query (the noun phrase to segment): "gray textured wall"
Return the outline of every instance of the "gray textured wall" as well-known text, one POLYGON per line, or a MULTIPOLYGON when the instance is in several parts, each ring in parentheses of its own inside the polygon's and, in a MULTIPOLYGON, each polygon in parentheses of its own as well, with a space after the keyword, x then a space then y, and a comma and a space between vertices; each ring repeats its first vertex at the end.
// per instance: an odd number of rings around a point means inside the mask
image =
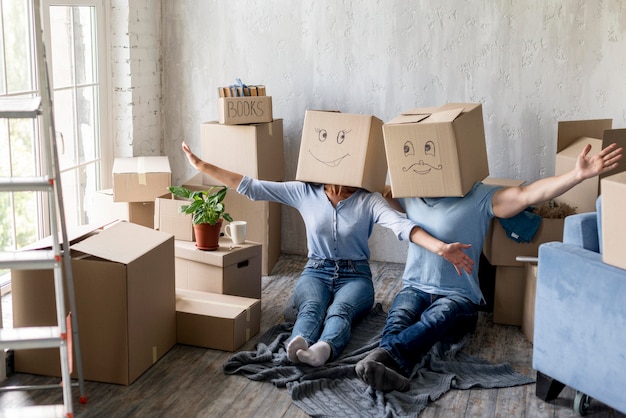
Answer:
MULTIPOLYGON (((623 97, 626 90, 626 2, 617 0, 524 0, 375 1, 371 0, 264 1, 164 0, 162 10, 163 130, 165 154, 170 156, 175 182, 183 181, 193 174, 178 149, 183 138, 199 151, 199 123, 217 118, 216 87, 233 83, 236 76, 251 84, 265 84, 273 100, 274 117, 284 119, 287 180, 295 176, 302 124, 306 108, 335 109, 350 113, 374 114, 385 122, 410 107, 438 105, 453 101, 482 102, 490 171, 493 176, 533 180, 553 174, 557 120, 614 118, 614 127, 625 127, 626 115, 623 97)), ((294 253, 305 253, 304 233, 298 213, 285 209, 283 217, 283 251, 294 253)), ((406 248, 388 233, 377 229, 371 242, 374 259, 403 261, 406 248)))

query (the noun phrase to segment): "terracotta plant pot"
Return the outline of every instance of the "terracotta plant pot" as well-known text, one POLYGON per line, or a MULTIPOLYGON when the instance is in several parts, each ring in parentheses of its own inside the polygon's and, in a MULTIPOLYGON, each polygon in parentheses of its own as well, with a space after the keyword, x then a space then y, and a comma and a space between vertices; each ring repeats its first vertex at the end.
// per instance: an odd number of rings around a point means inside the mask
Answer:
POLYGON ((219 240, 222 222, 221 218, 215 225, 205 224, 197 224, 193 225, 195 234, 196 242, 196 247, 201 250, 213 251, 219 249, 219 240))

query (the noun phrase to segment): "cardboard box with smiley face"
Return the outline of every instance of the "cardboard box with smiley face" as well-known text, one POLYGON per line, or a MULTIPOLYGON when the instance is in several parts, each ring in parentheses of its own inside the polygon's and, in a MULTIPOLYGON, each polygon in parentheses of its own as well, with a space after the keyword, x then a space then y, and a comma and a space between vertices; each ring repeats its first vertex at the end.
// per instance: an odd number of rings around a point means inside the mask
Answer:
POLYGON ((414 109, 404 113, 383 125, 384 140, 393 197, 430 197, 463 196, 470 191, 474 183, 487 177, 489 173, 481 104, 467 103, 452 103, 439 107, 414 109))
POLYGON ((363 188, 371 192, 384 192, 387 172, 387 166, 382 131, 383 121, 371 115, 351 114, 332 111, 306 110, 296 175, 296 180, 326 184, 333 184, 363 188))

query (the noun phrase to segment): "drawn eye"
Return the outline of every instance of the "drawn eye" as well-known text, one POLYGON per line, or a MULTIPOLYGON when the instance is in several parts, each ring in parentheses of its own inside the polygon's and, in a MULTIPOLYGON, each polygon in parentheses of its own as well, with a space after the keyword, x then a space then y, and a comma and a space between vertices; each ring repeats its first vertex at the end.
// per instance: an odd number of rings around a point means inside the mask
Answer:
POLYGON ((342 144, 346 138, 347 132, 348 131, 342 130, 338 132, 337 137, 337 142, 338 144, 342 144))
POLYGON ((413 144, 410 141, 406 141, 404 145, 404 155, 406 156, 415 155, 414 148, 413 144))
POLYGON ((427 141, 424 147, 425 154, 435 156, 435 145, 433 141, 427 141))
POLYGON ((324 129, 318 129, 318 139, 321 143, 322 142, 326 141, 328 135, 326 130, 324 129))

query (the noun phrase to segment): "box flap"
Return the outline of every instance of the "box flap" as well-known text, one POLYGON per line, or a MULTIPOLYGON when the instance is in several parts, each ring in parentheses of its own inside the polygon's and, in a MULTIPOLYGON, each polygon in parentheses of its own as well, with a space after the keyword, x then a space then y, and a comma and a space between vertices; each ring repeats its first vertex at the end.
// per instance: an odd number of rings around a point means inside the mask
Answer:
POLYGON ((171 234, 166 233, 131 223, 125 222, 119 222, 97 234, 89 237, 71 246, 71 249, 78 251, 111 261, 126 264, 130 263, 167 240, 172 238, 171 234))
MULTIPOLYGON (((75 243, 89 236, 97 233, 97 231, 117 221, 106 221, 100 223, 69 227, 67 231, 68 239, 70 247, 75 243)), ((37 250, 50 249, 52 246, 52 241, 51 236, 47 236, 47 237, 21 248, 20 250, 37 250)), ((59 242, 62 243, 62 237, 59 232, 59 242)))
POLYGON ((605 130, 611 129, 612 125, 612 119, 599 119, 595 120, 562 121, 558 121, 557 143, 557 153, 568 147, 580 137, 587 137, 601 139, 603 136, 605 130))
POLYGON ((176 311, 181 312, 200 315, 227 318, 234 318, 240 315, 242 312, 247 311, 260 300, 257 299, 199 291, 186 289, 176 288, 176 311))
POLYGON ((115 158, 112 172, 113 174, 134 173, 171 173, 171 172, 168 156, 145 156, 143 157, 115 158))
POLYGON ((422 123, 444 123, 451 122, 457 118, 464 110, 461 106, 460 108, 452 109, 433 113, 427 118, 422 121, 422 123))
POLYGON ((507 187, 515 187, 523 185, 526 181, 524 180, 510 179, 491 177, 487 177, 481 182, 488 185, 493 185, 507 187))
POLYGON ((399 124, 404 124, 417 123, 429 116, 429 114, 402 114, 385 123, 388 125, 399 124))

